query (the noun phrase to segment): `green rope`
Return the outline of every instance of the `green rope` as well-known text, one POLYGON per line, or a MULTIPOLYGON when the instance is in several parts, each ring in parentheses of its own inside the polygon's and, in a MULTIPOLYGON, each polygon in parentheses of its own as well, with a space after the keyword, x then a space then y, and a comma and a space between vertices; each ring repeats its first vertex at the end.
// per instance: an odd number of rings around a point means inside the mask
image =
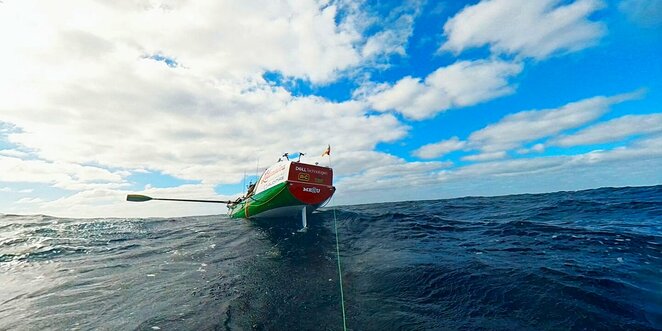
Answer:
POLYGON ((336 214, 335 207, 333 210, 334 219, 334 223, 336 242, 337 263, 338 267, 339 279, 341 302, 343 322, 343 330, 345 331, 347 330, 346 321, 346 315, 345 310, 344 297, 342 279, 342 275, 340 258, 339 249, 339 244, 337 224, 336 214))

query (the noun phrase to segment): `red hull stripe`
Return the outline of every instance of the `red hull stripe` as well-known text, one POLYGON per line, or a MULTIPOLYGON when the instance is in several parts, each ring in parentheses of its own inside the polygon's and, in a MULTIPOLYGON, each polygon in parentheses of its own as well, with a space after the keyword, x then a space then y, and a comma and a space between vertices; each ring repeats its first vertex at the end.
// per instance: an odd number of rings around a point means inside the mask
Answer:
POLYGON ((305 204, 314 205, 320 204, 330 198, 333 194, 336 188, 332 186, 322 185, 317 185, 308 183, 296 182, 288 182, 288 188, 291 194, 298 200, 305 204))

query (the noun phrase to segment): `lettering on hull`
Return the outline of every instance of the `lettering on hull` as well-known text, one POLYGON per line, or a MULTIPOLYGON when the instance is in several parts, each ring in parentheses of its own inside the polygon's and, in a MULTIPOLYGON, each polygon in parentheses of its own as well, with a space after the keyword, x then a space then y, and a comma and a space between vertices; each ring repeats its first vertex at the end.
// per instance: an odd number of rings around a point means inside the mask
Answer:
POLYGON ((299 201, 304 204, 314 205, 319 204, 325 201, 330 198, 333 194, 335 190, 334 186, 318 185, 312 185, 307 183, 295 182, 289 182, 289 189, 292 195, 299 201))
POLYGON ((314 187, 303 187, 303 192, 308 192, 316 194, 320 193, 322 191, 318 188, 314 187))
POLYGON ((288 179, 292 181, 307 182, 323 185, 329 186, 333 186, 333 173, 332 169, 325 167, 314 165, 304 164, 296 162, 292 162, 292 165, 290 166, 288 179))

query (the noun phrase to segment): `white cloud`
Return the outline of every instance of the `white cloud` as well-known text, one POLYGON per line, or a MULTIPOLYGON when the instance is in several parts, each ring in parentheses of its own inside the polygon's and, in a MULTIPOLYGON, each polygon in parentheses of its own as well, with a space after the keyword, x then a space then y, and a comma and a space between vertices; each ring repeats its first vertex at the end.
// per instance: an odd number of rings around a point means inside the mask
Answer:
POLYGON ((466 143, 465 141, 461 141, 458 137, 454 137, 436 143, 424 145, 415 151, 411 154, 420 158, 429 159, 440 157, 448 153, 455 151, 460 150, 465 147, 466 143))
POLYGON ((559 146, 567 147, 571 146, 597 144, 611 142, 621 140, 630 136, 640 134, 646 134, 662 132, 662 114, 637 115, 629 115, 603 122, 587 128, 571 135, 561 136, 554 139, 549 143, 559 146))
MULTIPOLYGON (((0 55, 0 65, 7 80, 0 80, 2 90, 22 83, 37 84, 33 76, 40 76, 44 80, 41 85, 48 85, 78 77, 94 78, 97 73, 105 67, 108 72, 125 74, 132 69, 131 62, 157 54, 174 59, 187 70, 187 75, 196 76, 202 80, 259 80, 265 71, 276 71, 288 76, 306 79, 316 83, 330 83, 341 73, 377 56, 402 53, 402 47, 398 45, 408 38, 416 8, 386 30, 372 42, 362 35, 367 15, 342 2, 327 3, 312 1, 282 2, 243 1, 239 4, 232 1, 201 1, 170 4, 165 7, 136 2, 118 3, 87 1, 72 1, 58 4, 35 1, 12 1, 4 4, 0 17, 0 38, 14 50, 0 55), (45 73, 43 66, 49 67, 45 73)), ((18 93, 12 96, 17 100, 30 100, 30 93, 18 93)))
MULTIPOLYGON (((629 160, 635 160, 640 161, 653 160, 659 164, 654 168, 656 170, 662 167, 662 135, 656 135, 637 140, 626 146, 620 147, 610 150, 595 150, 591 152, 573 157, 573 161, 577 164, 593 165, 603 163, 625 163, 629 160)), ((633 172, 641 169, 633 169, 629 169, 633 172)))
POLYGON ((602 23, 590 21, 589 16, 605 6, 601 0, 579 0, 566 4, 558 0, 484 0, 477 4, 467 7, 444 24, 444 33, 447 39, 440 49, 459 52, 469 48, 488 45, 492 53, 511 54, 541 59, 558 52, 574 52, 593 45, 606 33, 606 27, 602 23))
MULTIPOLYGON (((220 111, 216 114, 185 114, 174 112, 170 113, 148 108, 141 111, 138 106, 130 106, 107 117, 105 112, 98 116, 82 116, 64 123, 50 121, 43 123, 37 118, 16 118, 16 122, 23 124, 25 132, 10 135, 10 141, 32 148, 44 159, 75 163, 94 163, 129 169, 147 168, 185 179, 198 179, 212 183, 227 183, 238 182, 246 168, 253 168, 256 159, 274 157, 288 151, 321 152, 326 144, 341 146, 348 150, 371 150, 378 141, 393 141, 405 135, 407 128, 403 126, 391 115, 363 116, 364 105, 352 102, 336 104, 315 98, 293 98, 285 93, 286 100, 278 100, 280 92, 259 91, 207 101, 205 95, 193 95, 190 99, 213 104, 215 100, 221 105, 234 103, 235 112, 229 113, 220 111), (134 119, 130 119, 131 114, 141 114, 134 119), (252 100, 249 104, 241 105, 247 100, 252 100), (114 118, 128 118, 123 121, 114 118)), ((182 103, 183 108, 196 106, 182 103)), ((81 107, 78 113, 85 113, 85 109, 81 107)), ((45 110, 57 114, 58 110, 45 110)))
POLYGON ((117 188, 126 185, 121 172, 112 172, 102 168, 90 166, 84 166, 72 163, 56 162, 49 162, 41 160, 25 160, 12 157, 0 156, 0 182, 29 183, 42 183, 51 184, 55 187, 71 190, 75 190, 96 187, 110 187, 117 188))
MULTIPOLYGON (((549 138, 567 130, 579 127, 595 120, 610 110, 612 105, 639 97, 644 92, 639 91, 608 97, 600 96, 569 103, 559 108, 523 111, 507 115, 499 121, 474 132, 465 140, 461 140, 457 137, 426 145, 411 153, 418 157, 430 159, 439 157, 447 153, 458 150, 478 150, 482 153, 465 156, 461 159, 468 161, 485 161, 503 158, 507 155, 506 151, 515 149, 520 154, 544 151, 545 145, 541 143, 536 143, 530 148, 520 148, 523 144, 541 139, 549 138)), ((587 136, 608 135, 609 129, 620 129, 621 133, 611 134, 612 138, 617 139, 631 135, 637 124, 646 125, 638 130, 642 132, 652 132, 658 129, 658 115, 628 118, 622 122, 618 121, 606 127, 599 126, 595 131, 588 131, 587 136)), ((559 144, 574 138, 568 137, 559 144)), ((582 135, 579 139, 588 139, 582 135)))
MULTIPOLYGON (((394 187, 385 187, 381 184, 396 182, 400 185, 415 185, 430 180, 431 172, 451 166, 451 162, 408 162, 401 158, 385 153, 373 151, 341 151, 334 155, 331 165, 336 175, 336 185, 339 192, 369 190, 376 190, 394 187)), ((326 165, 329 160, 324 160, 319 164, 326 165)))
POLYGON ((333 103, 317 97, 294 97, 284 89, 270 85, 260 77, 267 69, 319 82, 329 81, 339 72, 357 64, 355 41, 360 37, 347 22, 335 23, 335 7, 304 1, 295 6, 283 3, 264 4, 248 2, 237 5, 218 3, 182 3, 167 9, 118 4, 100 4, 83 2, 73 10, 62 3, 57 6, 13 2, 3 7, 5 30, 23 31, 25 38, 7 37, 17 51, 1 53, 8 61, 0 61, 3 70, 0 85, 8 87, 0 99, 0 116, 23 131, 9 133, 10 142, 30 149, 40 158, 51 161, 93 164, 130 169, 149 169, 186 179, 198 179, 211 183, 236 183, 255 160, 294 150, 313 151, 329 144, 345 146, 349 150, 369 150, 381 141, 391 141, 403 136, 408 129, 390 115, 366 116, 366 104, 359 102, 333 103), (173 68, 143 56, 156 53, 174 57, 182 66, 173 68), (16 20, 14 16, 31 9, 38 24, 16 20))
POLYGON ((505 95, 513 93, 514 89, 507 80, 520 73, 522 69, 522 64, 493 60, 481 60, 479 61, 460 61, 448 66, 439 68, 422 80, 408 76, 398 81, 392 86, 383 86, 375 93, 367 98, 373 108, 379 111, 396 111, 411 119, 420 120, 432 117, 438 113, 454 107, 464 107, 473 105, 505 95))
POLYGON ((489 152, 471 155, 466 156, 462 157, 462 160, 469 161, 485 161, 499 159, 505 158, 507 154, 506 153, 505 151, 497 151, 495 152, 489 152))
POLYGON ((595 120, 608 111, 611 106, 641 96, 641 91, 608 97, 600 96, 569 103, 559 108, 523 111, 506 116, 498 122, 472 133, 468 139, 470 146, 487 152, 503 151, 518 147, 523 143, 551 136, 572 128, 576 128, 595 120))
MULTIPOLYGON (((389 113, 374 115, 370 109, 395 110, 412 119, 425 119, 449 108, 470 106, 514 92, 510 79, 521 72, 523 64, 496 60, 462 61, 439 69, 424 78, 405 77, 393 86, 383 85, 378 91, 358 100, 338 103, 312 96, 297 96, 263 79, 264 72, 277 72, 289 79, 304 79, 316 84, 327 84, 367 63, 373 64, 394 54, 403 55, 418 13, 415 5, 368 38, 363 33, 376 22, 355 2, 229 2, 205 1, 168 3, 75 1, 54 4, 35 1, 5 1, 0 12, 0 38, 10 52, 0 52, 0 134, 15 146, 0 151, 0 184, 8 183, 11 193, 0 190, 5 197, 17 192, 31 196, 3 210, 21 213, 40 213, 64 216, 175 216, 195 214, 217 214, 224 211, 224 205, 125 202, 130 174, 141 172, 158 172, 184 179, 201 180, 201 184, 162 189, 146 186, 144 193, 152 196, 225 199, 214 191, 216 184, 239 183, 245 170, 254 169, 257 158, 263 168, 283 152, 306 151, 306 161, 327 163, 317 156, 331 143, 334 170, 345 177, 336 184, 347 202, 385 198, 398 201, 409 196, 403 192, 484 175, 490 178, 561 168, 568 158, 510 162, 502 160, 450 170, 450 162, 411 162, 373 149, 380 143, 398 141, 411 129, 389 113), (154 54, 174 60, 179 65, 170 67, 154 54), (72 194, 62 197, 64 189, 72 194), (34 188, 24 189, 23 182, 34 188)), ((481 151, 474 159, 506 152, 485 147, 514 145, 487 134, 465 142, 455 138, 419 149, 416 153, 421 158, 434 158, 456 149, 475 148, 481 151)), ((659 143, 648 141, 626 149, 593 153, 577 164, 599 163, 634 155, 653 155, 659 143)), ((571 51, 577 44, 563 42, 554 51, 571 51)), ((520 119, 522 124, 538 123, 534 115, 520 119)), ((515 50, 523 54, 535 43, 529 42, 515 50)), ((527 132, 513 131, 525 143, 527 132)), ((574 127, 559 119, 565 127, 574 127)))
POLYGON ((20 158, 24 158, 28 157, 28 154, 24 152, 18 150, 12 149, 2 149, 4 150, 0 150, 0 155, 5 156, 20 158))
POLYGON ((31 198, 25 197, 27 198, 22 198, 17 201, 16 200, 16 204, 33 204, 38 203, 43 201, 42 199, 38 198, 31 198))
POLYGON ((545 149, 545 145, 541 143, 536 143, 538 144, 535 144, 529 148, 521 148, 517 150, 518 155, 519 154, 538 153, 543 152, 545 149))
MULTIPOLYGON (((662 179, 657 169, 662 167, 662 135, 654 136, 634 141, 625 147, 609 150, 597 150, 574 156, 549 156, 512 159, 505 159, 509 150, 515 150, 524 144, 553 137, 564 131, 582 126, 595 120, 610 110, 613 105, 639 97, 642 91, 606 97, 600 96, 569 103, 558 108, 523 111, 505 117, 500 121, 475 132, 465 141, 455 137, 418 149, 415 155, 419 157, 438 157, 455 150, 478 149, 480 153, 464 156, 463 160, 479 162, 473 164, 451 168, 448 164, 423 163, 409 170, 395 159, 385 167, 379 167, 379 162, 374 166, 380 170, 359 172, 338 184, 343 193, 339 203, 371 202, 365 198, 369 190, 370 199, 385 201, 416 199, 430 199, 463 195, 484 195, 541 192, 552 190, 583 189, 602 186, 635 185, 658 185, 662 179), (401 176, 392 168, 406 169, 411 177, 401 176), (614 173, 630 168, 628 177, 614 173), (578 178, 577 173, 585 174, 578 178)), ((651 115, 636 115, 631 124, 638 123, 640 128, 654 134, 657 114, 651 115)), ((530 147, 518 151, 528 153, 545 151, 545 143, 535 143, 530 147)), ((615 137, 624 138, 624 134, 614 133, 615 137)), ((615 127, 611 127, 614 132, 620 131, 615 127)))
POLYGON ((372 151, 357 151, 343 150, 343 146, 338 146, 338 148, 332 147, 332 160, 328 159, 321 160, 319 164, 326 165, 330 165, 334 169, 334 173, 349 176, 355 175, 363 171, 367 168, 372 168, 378 166, 389 166, 403 163, 402 159, 400 159, 392 155, 380 152, 372 151))
POLYGON ((139 192, 131 192, 117 189, 97 188, 81 191, 71 195, 49 201, 44 201, 31 205, 31 213, 37 213, 67 217, 103 216, 126 217, 173 217, 191 215, 208 215, 223 214, 226 210, 225 204, 218 203, 197 203, 157 201, 141 202, 126 202, 126 195, 130 193, 138 193, 147 195, 152 197, 181 198, 187 199, 194 198, 216 200, 227 200, 233 198, 229 196, 220 196, 214 192, 212 185, 200 185, 185 185, 168 188, 152 188, 139 192))
MULTIPOLYGON (((240 3, 211 1, 175 2, 166 4, 77 1, 54 4, 31 1, 4 2, 0 14, 0 38, 12 52, 0 52, 0 111, 2 135, 18 149, 3 149, 0 181, 40 183, 78 192, 49 210, 66 210, 65 203, 98 201, 85 198, 88 194, 107 194, 128 184, 125 179, 131 172, 154 171, 182 179, 199 180, 207 186, 240 182, 246 169, 254 169, 257 158, 263 167, 285 152, 302 151, 316 156, 330 143, 336 152, 359 153, 373 150, 378 143, 394 141, 403 137, 409 129, 390 114, 368 115, 368 105, 364 101, 333 102, 314 96, 299 97, 262 79, 265 72, 278 72, 285 76, 307 80, 315 84, 325 84, 365 63, 402 52, 418 9, 415 5, 406 11, 408 17, 395 18, 372 42, 360 33, 375 22, 356 3, 301 1, 295 3, 246 1, 240 3), (178 66, 169 66, 154 55, 175 60, 178 66)), ((98 216, 104 209, 85 209, 98 216)))
POLYGON ((459 169, 440 173, 440 180, 452 180, 472 178, 483 178, 491 176, 517 176, 527 174, 539 173, 545 171, 563 166, 571 158, 567 157, 541 157, 537 158, 503 160, 472 164, 459 169))
POLYGON ((598 150, 574 156, 551 156, 498 160, 471 164, 455 168, 446 169, 442 166, 435 168, 426 169, 421 173, 410 170, 416 181, 407 182, 398 176, 384 176, 376 177, 369 173, 361 173, 341 183, 342 193, 337 199, 338 203, 362 203, 378 201, 400 201, 404 200, 449 198, 465 195, 490 195, 545 192, 556 190, 574 190, 608 186, 643 185, 659 185, 662 181, 662 174, 659 170, 662 166, 662 134, 635 141, 625 147, 602 151, 598 150))
POLYGON ((382 25, 385 27, 367 39, 361 50, 362 56, 367 59, 382 55, 398 54, 405 57, 406 53, 405 48, 409 39, 413 32, 414 28, 414 22, 420 12, 422 1, 408 1, 392 10, 390 14, 385 19, 386 22, 374 22, 382 25))
POLYGON ((662 166, 662 136, 654 136, 632 142, 627 146, 609 150, 596 150, 582 154, 570 156, 552 156, 496 161, 475 164, 441 173, 444 180, 457 179, 462 177, 483 176, 519 176, 525 174, 541 173, 553 170, 566 169, 568 173, 573 173, 572 169, 576 169, 600 164, 604 166, 606 163, 617 161, 625 163, 629 161, 638 161, 648 159, 654 160, 662 166))
POLYGON ((392 194, 406 187, 415 187, 436 182, 435 176, 436 172, 453 164, 452 163, 435 161, 429 162, 407 162, 402 159, 390 157, 392 162, 384 163, 371 162, 369 167, 363 169, 354 175, 343 177, 337 184, 338 191, 343 193, 352 192, 378 191, 383 190, 390 192, 392 194))

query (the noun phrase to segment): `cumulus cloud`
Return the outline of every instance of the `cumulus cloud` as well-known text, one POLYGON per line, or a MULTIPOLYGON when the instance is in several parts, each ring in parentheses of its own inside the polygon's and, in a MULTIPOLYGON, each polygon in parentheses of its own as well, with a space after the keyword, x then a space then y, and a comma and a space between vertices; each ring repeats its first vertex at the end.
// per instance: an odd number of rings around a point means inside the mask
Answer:
MULTIPOLYGON (((104 188, 95 188, 77 192, 71 195, 66 196, 51 200, 43 201, 32 205, 32 213, 37 213, 67 217, 97 216, 132 217, 173 217, 191 215, 212 215, 221 214, 226 211, 225 205, 213 203, 182 203, 158 201, 153 201, 142 203, 126 202, 126 195, 130 193, 137 193, 124 190, 104 188)), ((232 198, 228 196, 220 196, 215 193, 211 185, 198 184, 167 188, 149 188, 138 193, 156 197, 163 197, 213 199, 225 200, 232 198)))
MULTIPOLYGON (((53 120, 32 116, 27 112, 11 113, 9 118, 23 127, 26 131, 9 135, 10 142, 31 148, 47 160, 77 163, 92 163, 129 169, 151 169, 184 179, 198 179, 207 182, 230 183, 239 181, 245 168, 254 163, 256 159, 276 156, 288 151, 314 152, 327 144, 340 145, 349 150, 371 150, 378 141, 392 141, 403 137, 407 129, 391 115, 364 116, 365 107, 358 102, 332 103, 315 97, 295 98, 281 90, 257 89, 252 91, 225 94, 202 84, 198 92, 184 91, 162 84, 161 88, 153 89, 155 95, 140 98, 147 103, 160 103, 160 96, 167 97, 159 89, 166 89, 179 94, 173 104, 164 103, 162 107, 145 106, 126 100, 114 100, 124 104, 120 109, 105 105, 96 106, 98 112, 88 113, 89 109, 77 103, 86 103, 85 98, 72 99, 69 103, 75 106, 64 111, 51 106, 40 110, 64 120, 53 120), (226 106, 234 111, 225 111, 226 106), (204 109, 201 103, 210 108, 204 109)), ((95 95, 102 100, 111 100, 114 96, 113 91, 99 91, 95 95)))
POLYGON ((558 0, 541 0, 537 1, 521 0, 484 0, 477 4, 467 7, 444 24, 444 35, 448 38, 440 49, 456 52, 460 52, 466 49, 488 45, 492 53, 515 55, 542 59, 559 52, 574 52, 593 45, 607 32, 604 24, 588 20, 589 16, 605 6, 601 0, 578 0, 567 4, 558 0))
POLYGON ((466 107, 490 100, 514 92, 514 87, 509 84, 509 79, 521 72, 522 64, 495 60, 480 60, 478 61, 460 61, 445 67, 439 68, 422 80, 418 78, 408 76, 398 81, 392 86, 381 86, 381 90, 366 98, 375 110, 382 111, 396 111, 411 119, 420 120, 432 117, 438 113, 454 107, 466 107))
POLYGON ((440 162, 436 161, 428 162, 408 162, 399 158, 390 157, 392 161, 385 164, 375 163, 371 163, 370 167, 364 168, 359 172, 351 176, 343 177, 337 184, 338 190, 345 192, 360 192, 382 190, 387 190, 392 194, 405 187, 414 187, 424 185, 428 185, 436 182, 435 173, 453 164, 449 162, 440 162))
POLYGON ((43 201, 42 199, 38 198, 22 198, 17 201, 16 200, 16 204, 33 204, 38 203, 43 201))
POLYGON ((414 20, 418 17, 423 1, 408 1, 392 10, 390 14, 385 18, 385 22, 374 22, 372 23, 382 25, 384 28, 368 38, 362 48, 361 53, 364 58, 369 59, 381 55, 397 54, 401 56, 405 56, 406 52, 405 48, 414 30, 414 20))
POLYGON ((624 147, 618 148, 611 150, 596 150, 581 154, 570 156, 554 156, 496 161, 474 164, 459 169, 455 171, 450 171, 442 174, 447 179, 466 176, 483 176, 487 175, 502 176, 508 176, 542 172, 563 169, 570 169, 569 173, 574 169, 616 161, 625 161, 640 160, 648 158, 654 160, 658 163, 662 161, 662 136, 656 136, 635 141, 624 147), (452 172, 452 177, 448 174, 452 172))
POLYGON ((500 177, 507 176, 512 176, 535 173, 539 173, 560 167, 571 159, 568 157, 539 157, 541 158, 519 159, 504 160, 485 162, 472 164, 458 169, 440 173, 440 180, 455 180, 474 177, 485 177, 496 176, 500 177))
POLYGON ((2 149, 4 150, 0 150, 0 155, 4 156, 8 156, 18 158, 25 158, 29 156, 28 153, 23 152, 18 150, 12 149, 2 149))
POLYGON ((368 114, 369 106, 363 101, 334 102, 313 96, 295 96, 286 89, 272 84, 263 78, 264 72, 274 72, 315 84, 326 84, 361 65, 392 54, 402 54, 418 10, 416 5, 402 6, 391 22, 378 24, 383 30, 368 36, 361 33, 376 22, 354 2, 276 2, 244 1, 240 3, 212 1, 154 3, 78 1, 54 4, 31 1, 12 1, 3 4, 0 13, 0 38, 13 51, 0 53, 0 111, 2 136, 11 144, 1 152, 4 170, 13 170, 15 175, 4 175, 0 181, 43 183, 78 192, 69 200, 63 197, 58 206, 77 201, 93 201, 87 194, 104 194, 115 197, 111 192, 125 186, 130 173, 144 171, 158 172, 183 179, 200 181, 212 196, 211 186, 240 182, 246 169, 254 169, 258 159, 264 167, 285 152, 303 151, 310 155, 319 155, 327 144, 334 146, 334 152, 363 153, 372 151, 377 144, 401 139, 409 129, 390 114, 368 114))
POLYGON ((507 154, 506 153, 505 151, 497 151, 493 152, 488 152, 477 154, 470 155, 462 157, 462 160, 469 161, 485 161, 505 158, 507 154))
POLYGON ((72 163, 60 162, 51 162, 40 160, 25 160, 14 157, 0 156, 0 182, 9 182, 40 183, 51 184, 55 187, 71 190, 87 189, 97 187, 119 188, 127 184, 123 178, 127 174, 120 171, 113 172, 99 167, 81 165, 72 163))
MULTIPOLYGON (((468 161, 484 161, 504 158, 509 150, 517 149, 518 154, 524 154, 532 152, 542 152, 546 146, 539 142, 528 148, 521 148, 523 144, 552 137, 567 130, 580 127, 597 119, 610 110, 610 106, 641 96, 642 92, 638 91, 608 97, 600 96, 569 103, 558 108, 521 111, 506 116, 500 120, 470 134, 466 140, 461 140, 457 137, 426 145, 417 150, 412 154, 418 157, 429 159, 440 157, 447 153, 458 150, 478 150, 482 153, 465 156, 461 159, 468 161)), ((623 132, 610 135, 616 139, 630 135, 637 125, 644 125, 639 132, 653 132, 659 120, 657 116, 627 117, 622 121, 617 121, 605 126, 600 125, 594 130, 589 131, 579 137, 572 136, 557 141, 557 144, 566 143, 574 139, 585 140, 591 137, 606 135, 609 129, 619 129, 623 132)))
POLYGON ((646 134, 662 132, 662 114, 658 113, 657 114, 639 115, 628 115, 597 124, 570 135, 561 136, 554 139, 549 143, 557 146, 568 147, 572 146, 596 144, 618 141, 631 136, 641 134, 646 134))
POLYGON ((597 119, 609 110, 612 105, 639 97, 642 92, 635 92, 608 97, 600 96, 569 103, 559 108, 523 111, 506 116, 498 122, 472 133, 468 139, 470 146, 488 152, 508 150, 518 147, 523 143, 551 136, 567 130, 579 127, 597 119))
POLYGON ((425 159, 431 159, 435 158, 440 157, 448 153, 455 151, 460 150, 465 147, 466 143, 465 141, 461 141, 458 137, 452 137, 452 138, 435 143, 425 145, 414 151, 412 155, 425 159))
MULTIPOLYGON (((215 192, 217 184, 239 183, 246 169, 254 169, 257 159, 263 167, 285 152, 307 152, 306 161, 327 163, 330 159, 317 157, 328 143, 333 146, 333 168, 344 177, 336 183, 343 200, 353 203, 366 199, 401 200, 405 191, 481 176, 493 178, 533 172, 541 173, 575 164, 602 163, 635 155, 658 155, 660 141, 648 140, 615 151, 597 151, 579 158, 543 158, 539 160, 496 160, 506 154, 506 148, 515 148, 543 133, 547 136, 560 133, 544 124, 549 121, 567 130, 590 122, 619 100, 609 97, 578 106, 515 114, 463 140, 455 137, 419 148, 413 155, 430 159, 458 150, 473 149, 481 152, 464 158, 482 162, 454 169, 451 162, 412 162, 374 150, 379 143, 401 140, 411 130, 389 111, 397 112, 414 121, 429 118, 447 109, 470 106, 513 93, 512 79, 522 71, 522 63, 499 60, 462 61, 440 68, 426 77, 405 77, 392 85, 384 84, 354 100, 336 103, 316 96, 299 96, 262 78, 267 71, 318 85, 331 83, 367 63, 372 65, 394 54, 404 55, 421 3, 401 5, 381 24, 361 9, 365 3, 348 1, 244 2, 195 1, 137 2, 76 1, 61 3, 30 1, 5 1, 0 12, 0 38, 11 52, 0 52, 0 132, 3 144, 0 153, 0 178, 2 195, 31 195, 5 210, 20 213, 41 213, 65 216, 170 216, 223 213, 223 206, 202 204, 126 203, 131 173, 156 172, 200 183, 164 189, 148 187, 142 193, 154 196, 217 199, 232 198, 215 192), (72 193, 54 197, 39 191, 43 187, 72 193), (22 189, 25 182, 34 187, 34 191, 22 189)), ((477 31, 461 29, 464 11, 447 23, 450 49, 456 51, 487 44, 496 52, 537 57, 579 49, 598 38, 604 27, 586 19, 601 3, 584 0, 561 6, 558 1, 546 1, 541 4, 521 3, 523 10, 545 23, 534 29, 518 21, 519 41, 506 40, 503 24, 495 24, 496 38, 483 38, 477 31), (467 40, 451 38, 464 30, 470 32, 467 40), (527 30, 532 39, 520 36, 527 30)))
POLYGON ((541 143, 536 143, 538 144, 535 144, 529 148, 522 148, 517 150, 518 155, 519 154, 538 153, 543 152, 545 149, 545 145, 541 143))
POLYGON ((643 185, 658 185, 662 179, 662 174, 658 170, 662 165, 662 134, 632 141, 625 146, 611 150, 595 150, 584 154, 496 160, 481 162, 453 168, 441 167, 426 169, 421 173, 410 170, 416 184, 412 186, 398 176, 382 176, 376 177, 369 173, 360 173, 343 182, 343 194, 337 200, 346 203, 369 202, 379 199, 383 201, 402 200, 404 196, 410 199, 433 199, 463 195, 488 195, 543 192, 554 190, 583 189, 606 186, 643 185), (365 190, 372 189, 370 199, 366 199, 365 190), (622 176, 626 172, 633 176, 622 176), (355 190, 354 186, 362 189, 355 190))
POLYGON ((13 94, 0 97, 0 113, 3 119, 22 129, 8 134, 10 142, 34 151, 39 157, 49 161, 96 164, 127 169, 149 169, 186 179, 197 179, 212 183, 231 183, 240 181, 244 169, 257 160, 292 150, 313 151, 328 144, 345 146, 348 150, 369 150, 382 141, 391 141, 403 136, 407 129, 391 115, 365 116, 366 106, 360 102, 333 103, 318 97, 295 97, 284 89, 270 85, 260 77, 266 69, 318 82, 329 81, 340 71, 358 63, 360 56, 354 44, 360 36, 344 20, 336 24, 336 8, 305 1, 296 6, 285 3, 263 4, 243 1, 240 5, 214 2, 204 3, 177 3, 164 7, 83 2, 73 10, 64 5, 40 4, 29 2, 11 2, 3 7, 2 32, 15 47, 15 52, 3 52, 1 85, 13 94), (17 20, 18 13, 31 10, 38 24, 17 20), (179 65, 172 67, 146 53, 174 58, 179 65), (20 37, 6 31, 20 31, 20 37))

